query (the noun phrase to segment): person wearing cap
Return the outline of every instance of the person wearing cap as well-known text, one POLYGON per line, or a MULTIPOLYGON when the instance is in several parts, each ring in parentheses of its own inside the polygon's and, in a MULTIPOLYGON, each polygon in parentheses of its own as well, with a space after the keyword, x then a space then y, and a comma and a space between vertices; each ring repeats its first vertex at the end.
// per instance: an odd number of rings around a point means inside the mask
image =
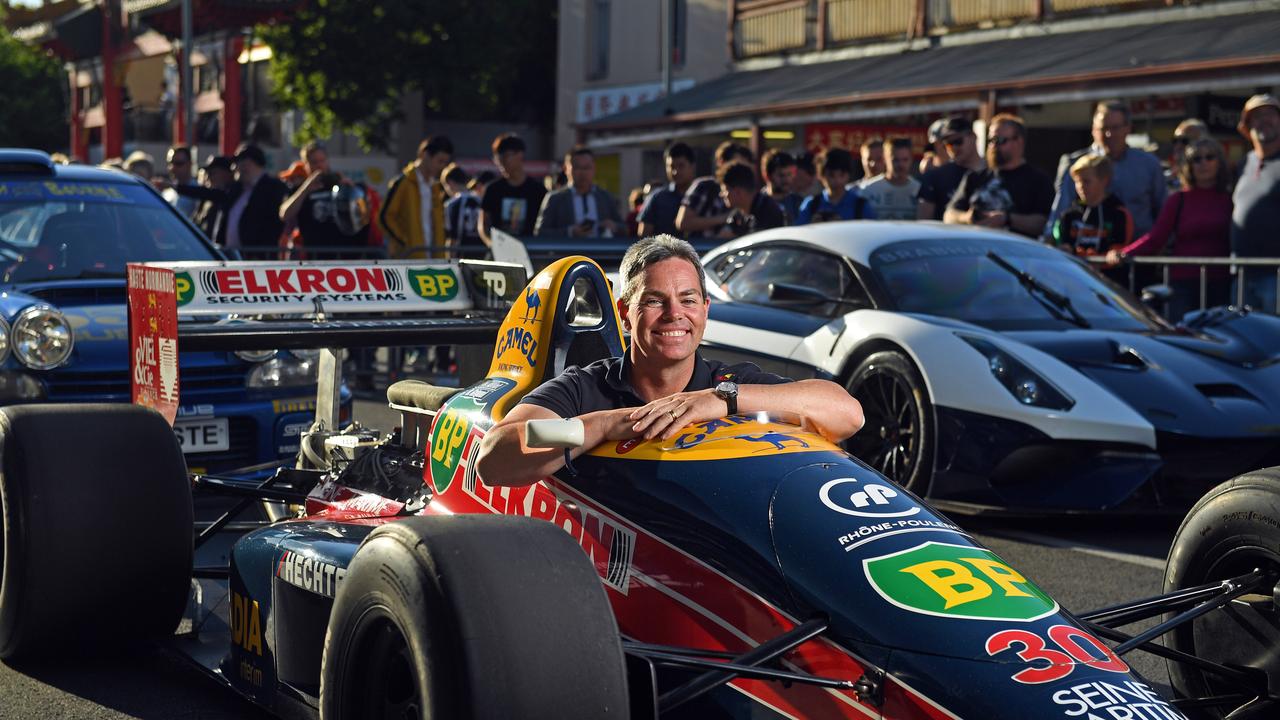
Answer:
MULTIPOLYGON (((1230 238, 1232 254, 1242 257, 1280 257, 1280 100, 1268 93, 1251 96, 1245 103, 1238 130, 1253 147, 1247 155, 1233 194, 1234 205, 1230 238)), ((1243 268, 1243 273, 1237 275, 1237 284, 1243 279, 1245 304, 1269 313, 1278 313, 1276 269, 1272 267, 1243 268)), ((1233 286, 1232 297, 1239 297, 1237 288, 1233 286)))
MULTIPOLYGON (((202 170, 202 187, 217 190, 225 193, 234 181, 234 172, 231 158, 223 155, 210 155, 202 170)), ((203 229, 208 237, 216 239, 224 217, 225 208, 222 203, 214 199, 206 199, 192 198, 198 201, 198 205, 192 216, 192 220, 203 229)), ((182 188, 191 186, 176 185, 173 189, 176 194, 185 197, 191 197, 182 192, 182 188)))
POLYGON ((1127 139, 1131 130, 1131 110, 1127 104, 1118 100, 1107 100, 1096 103, 1092 120, 1092 146, 1061 156, 1056 178, 1056 196, 1042 235, 1050 238, 1058 218, 1077 201, 1077 196, 1070 169, 1082 156, 1089 154, 1104 154, 1111 160, 1113 168, 1112 190, 1133 215, 1135 235, 1143 235, 1150 231, 1167 195, 1163 166, 1155 156, 1140 149, 1128 147, 1127 139))
POLYGON ((921 179, 917 199, 917 220, 942 220, 946 208, 967 172, 986 169, 986 163, 978 151, 977 139, 970 121, 962 117, 947 118, 940 129, 940 138, 949 161, 942 166, 925 173, 921 179))
POLYGON ((936 168, 941 167, 947 163, 949 158, 946 152, 945 144, 942 139, 947 120, 946 118, 939 118, 930 124, 927 133, 928 146, 917 166, 917 172, 920 177, 936 168))

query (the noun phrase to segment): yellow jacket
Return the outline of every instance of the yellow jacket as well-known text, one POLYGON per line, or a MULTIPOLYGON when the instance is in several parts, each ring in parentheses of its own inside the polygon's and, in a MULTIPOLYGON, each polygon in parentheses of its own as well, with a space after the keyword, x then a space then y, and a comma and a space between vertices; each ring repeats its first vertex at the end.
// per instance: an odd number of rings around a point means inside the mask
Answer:
POLYGON ((424 239, 421 217, 421 197, 419 183, 423 180, 412 162, 404 168, 403 173, 392 180, 377 219, 379 225, 386 237, 389 258, 418 257, 448 257, 444 250, 446 243, 444 233, 444 205, 447 199, 442 185, 433 179, 431 183, 432 201, 432 239, 424 239), (428 245, 435 251, 427 253, 428 245))

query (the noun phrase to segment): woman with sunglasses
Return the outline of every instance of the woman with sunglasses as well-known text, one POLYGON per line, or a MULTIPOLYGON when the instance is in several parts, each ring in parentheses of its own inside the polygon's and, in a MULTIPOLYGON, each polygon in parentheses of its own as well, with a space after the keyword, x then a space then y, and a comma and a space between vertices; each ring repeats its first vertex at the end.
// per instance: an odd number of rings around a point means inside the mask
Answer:
MULTIPOLYGON (((1124 248, 1107 253, 1108 263, 1112 265, 1122 262, 1131 255, 1148 255, 1160 253, 1183 257, 1222 257, 1228 255, 1232 207, 1229 170, 1222 147, 1217 141, 1206 137, 1188 143, 1177 168, 1183 189, 1168 197, 1151 231, 1124 248)), ((1186 312, 1200 307, 1199 266, 1176 265, 1169 270, 1173 295, 1169 304, 1169 316, 1178 321, 1186 312)), ((1228 303, 1230 284, 1226 266, 1211 266, 1207 270, 1206 307, 1228 303)))

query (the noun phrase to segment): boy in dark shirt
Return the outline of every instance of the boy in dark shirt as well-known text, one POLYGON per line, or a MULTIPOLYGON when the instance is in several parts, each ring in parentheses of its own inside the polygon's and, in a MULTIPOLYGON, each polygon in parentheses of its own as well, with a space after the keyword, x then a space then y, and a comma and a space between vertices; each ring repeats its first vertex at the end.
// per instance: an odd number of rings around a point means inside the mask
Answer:
POLYGON ((480 234, 486 245, 491 245, 490 229, 496 228, 515 236, 533 236, 536 219, 546 191, 542 183, 527 176, 524 165, 525 142, 512 132, 496 137, 492 145, 494 162, 502 169, 502 176, 486 188, 482 201, 480 220, 480 234))
POLYGON ((1100 256, 1115 248, 1123 248, 1133 240, 1133 218, 1116 195, 1108 190, 1113 173, 1111 162, 1105 155, 1091 154, 1080 157, 1070 168, 1070 174, 1074 182, 1078 200, 1058 218, 1053 227, 1053 241, 1060 249, 1081 256, 1100 256))

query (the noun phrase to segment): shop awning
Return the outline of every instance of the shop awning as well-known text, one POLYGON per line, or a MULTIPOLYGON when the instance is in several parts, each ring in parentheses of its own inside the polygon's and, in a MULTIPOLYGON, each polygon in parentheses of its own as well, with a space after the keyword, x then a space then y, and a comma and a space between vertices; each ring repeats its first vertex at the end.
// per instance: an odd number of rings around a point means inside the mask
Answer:
MULTIPOLYGON (((237 29, 276 19, 299 6, 303 0, 193 0, 193 32, 197 36, 216 31, 237 29)), ((181 0, 123 0, 126 13, 147 25, 171 37, 178 37, 181 33, 181 0)))
POLYGON ((1066 33, 1039 34, 1037 27, 1025 27, 1026 36, 828 62, 787 65, 768 69, 737 71, 662 99, 579 126, 589 140, 608 140, 659 132, 672 136, 679 127, 708 129, 752 119, 763 126, 919 112, 937 112, 976 106, 983 93, 996 91, 1001 102, 1047 102, 1057 92, 1064 99, 1089 99, 1111 94, 1125 96, 1160 92, 1164 84, 1193 82, 1202 90, 1211 79, 1243 85, 1280 83, 1280 12, 1257 12, 1066 33))

